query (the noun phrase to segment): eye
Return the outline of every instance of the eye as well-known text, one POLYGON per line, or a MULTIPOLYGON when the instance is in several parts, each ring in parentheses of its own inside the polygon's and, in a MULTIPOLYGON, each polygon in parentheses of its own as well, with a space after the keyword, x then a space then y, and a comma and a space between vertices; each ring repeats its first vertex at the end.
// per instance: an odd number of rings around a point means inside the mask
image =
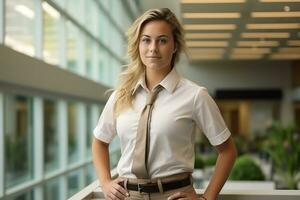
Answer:
POLYGON ((150 43, 152 41, 150 39, 145 37, 144 39, 143 37, 141 41, 144 43, 150 43))
POLYGON ((160 38, 159 41, 159 43, 164 44, 168 43, 167 42, 167 39, 165 38, 160 38))

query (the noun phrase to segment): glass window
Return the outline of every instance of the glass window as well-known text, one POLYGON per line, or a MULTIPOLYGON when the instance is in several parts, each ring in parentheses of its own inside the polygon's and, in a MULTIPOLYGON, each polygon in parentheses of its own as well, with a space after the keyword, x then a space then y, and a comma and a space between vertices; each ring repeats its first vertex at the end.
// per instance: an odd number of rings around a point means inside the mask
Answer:
POLYGON ((84 1, 85 5, 85 25, 88 30, 93 34, 96 36, 95 31, 95 27, 94 29, 97 20, 96 16, 98 9, 97 5, 96 5, 95 1, 84 1))
POLYGON ((31 56, 33 56, 35 52, 34 43, 34 36, 35 26, 34 28, 35 21, 34 0, 6 0, 5 13, 5 20, 6 18, 5 26, 6 24, 5 31, 6 29, 5 36, 5 44, 11 47, 16 50, 31 56))
POLYGON ((57 179, 55 179, 47 182, 44 187, 44 200, 56 200, 60 198, 60 191, 61 193, 60 189, 59 178, 57 179))
POLYGON ((34 200, 34 193, 32 189, 31 191, 24 194, 22 194, 12 199, 15 200, 34 200))
POLYGON ((104 83, 105 81, 105 76, 104 71, 105 73, 104 66, 104 50, 101 48, 97 48, 99 49, 98 53, 99 51, 98 59, 99 57, 98 61, 99 73, 98 78, 99 82, 104 83))
POLYGON ((51 0, 54 2, 60 7, 63 8, 65 8, 65 2, 68 0, 51 0))
POLYGON ((77 108, 76 103, 71 102, 69 103, 68 104, 68 160, 70 164, 75 162, 78 161, 79 152, 79 148, 78 129, 76 125, 78 116, 77 115, 77 108))
POLYGON ((111 26, 110 22, 105 14, 101 11, 100 10, 99 17, 99 21, 98 19, 99 27, 99 37, 101 41, 103 41, 104 44, 108 46, 109 46, 108 36, 110 32, 110 26, 111 26))
POLYGON ((33 150, 32 117, 33 113, 32 98, 16 95, 6 94, 4 97, 4 123, 5 145, 5 153, 6 189, 29 180, 33 178, 33 150))
POLYGON ((68 198, 70 197, 76 193, 80 190, 80 177, 81 171, 78 170, 73 172, 68 175, 68 198))
POLYGON ((91 151, 92 135, 93 130, 94 126, 93 128, 92 113, 92 107, 93 106, 89 105, 87 106, 86 107, 86 114, 87 122, 86 120, 87 124, 86 128, 87 133, 86 136, 87 134, 86 148, 87 146, 87 156, 90 157, 91 155, 91 151))
POLYGON ((93 51, 94 47, 93 43, 90 38, 86 37, 86 38, 85 42, 86 40, 85 50, 86 48, 85 54, 86 52, 85 61, 86 69, 86 73, 88 77, 88 78, 92 79, 93 77, 93 64, 92 60, 93 56, 93 51))
POLYGON ((60 13, 52 7, 45 1, 42 3, 43 11, 43 29, 44 37, 43 45, 44 49, 43 52, 43 56, 46 62, 48 62, 52 64, 59 64, 59 27, 60 13))
POLYGON ((84 24, 84 15, 82 14, 83 12, 83 6, 84 0, 66 0, 67 4, 66 3, 67 7, 67 12, 81 24, 84 24))
POLYGON ((94 166, 92 165, 94 164, 89 164, 86 168, 86 185, 90 184, 97 179, 94 166))
POLYGON ((79 52, 79 40, 78 42, 79 31, 77 27, 75 25, 68 21, 66 24, 67 30, 67 69, 75 73, 79 73, 78 61, 79 57, 78 50, 79 52))
POLYGON ((107 51, 101 50, 100 61, 100 65, 101 63, 100 68, 101 66, 100 71, 100 78, 101 82, 107 85, 110 85, 111 77, 110 70, 111 72, 110 61, 110 57, 111 57, 108 53, 107 51))
POLYGON ((46 172, 50 172, 56 169, 58 169, 59 165, 59 157, 58 136, 58 124, 56 103, 54 101, 48 100, 44 100, 44 158, 45 168, 46 172))

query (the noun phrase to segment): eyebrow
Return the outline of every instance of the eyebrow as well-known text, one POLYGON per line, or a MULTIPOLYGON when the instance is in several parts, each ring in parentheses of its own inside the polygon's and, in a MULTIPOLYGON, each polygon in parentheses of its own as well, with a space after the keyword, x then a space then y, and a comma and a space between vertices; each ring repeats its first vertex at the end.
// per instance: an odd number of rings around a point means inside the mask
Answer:
MULTIPOLYGON (((166 35, 160 35, 156 38, 167 37, 168 39, 168 36, 166 35)), ((143 33, 142 37, 147 37, 151 38, 151 36, 144 34, 143 33)))

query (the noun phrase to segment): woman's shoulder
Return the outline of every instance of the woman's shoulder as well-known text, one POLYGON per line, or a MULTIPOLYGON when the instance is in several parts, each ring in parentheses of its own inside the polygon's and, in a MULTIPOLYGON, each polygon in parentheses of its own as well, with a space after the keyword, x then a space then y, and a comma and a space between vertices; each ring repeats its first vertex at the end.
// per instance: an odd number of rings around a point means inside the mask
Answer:
POLYGON ((187 90, 188 88, 198 92, 205 91, 207 91, 207 88, 204 86, 200 85, 193 81, 189 79, 182 77, 181 78, 180 84, 182 87, 186 87, 187 90))

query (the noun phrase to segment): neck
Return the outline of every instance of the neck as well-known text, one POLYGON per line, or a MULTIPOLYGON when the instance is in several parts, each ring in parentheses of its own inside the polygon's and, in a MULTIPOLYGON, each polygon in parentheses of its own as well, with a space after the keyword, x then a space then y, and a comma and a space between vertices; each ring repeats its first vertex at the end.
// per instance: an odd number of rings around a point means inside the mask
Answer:
POLYGON ((170 68, 168 68, 160 70, 155 70, 146 68, 146 83, 149 90, 151 91, 153 88, 155 86, 163 80, 172 69, 170 68))

